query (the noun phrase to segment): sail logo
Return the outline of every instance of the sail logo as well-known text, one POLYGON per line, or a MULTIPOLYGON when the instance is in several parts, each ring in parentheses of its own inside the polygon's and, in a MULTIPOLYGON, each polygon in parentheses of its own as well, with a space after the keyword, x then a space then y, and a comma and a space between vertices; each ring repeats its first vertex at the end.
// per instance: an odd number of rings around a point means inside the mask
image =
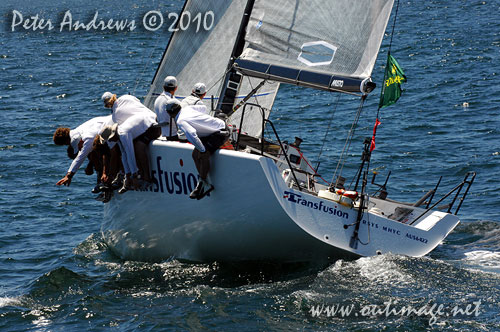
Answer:
POLYGON ((329 85, 333 88, 342 88, 344 85, 344 80, 333 80, 331 84, 329 85))
POLYGON ((314 66, 327 65, 332 62, 337 49, 337 47, 325 41, 315 41, 313 42, 308 42, 304 43, 301 47, 301 51, 297 59, 308 66, 314 66))
POLYGON ((335 207, 330 207, 323 204, 323 201, 315 202, 302 198, 302 195, 301 195, 287 191, 284 191, 283 198, 287 199, 288 201, 299 205, 306 206, 315 210, 317 210, 330 215, 334 215, 341 218, 349 219, 349 213, 339 210, 335 207))

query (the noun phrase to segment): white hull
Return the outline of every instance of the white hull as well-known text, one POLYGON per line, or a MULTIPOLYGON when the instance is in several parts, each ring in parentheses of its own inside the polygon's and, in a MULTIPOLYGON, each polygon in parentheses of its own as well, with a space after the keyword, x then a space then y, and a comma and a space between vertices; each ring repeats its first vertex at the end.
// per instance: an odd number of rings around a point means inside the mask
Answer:
MULTIPOLYGON (((249 260, 290 262, 324 260, 348 256, 367 256, 390 252, 414 256, 422 256, 434 249, 459 222, 455 216, 439 212, 432 212, 432 216, 421 219, 417 225, 412 226, 372 213, 365 213, 359 232, 359 238, 365 245, 359 243, 356 250, 349 246, 354 227, 344 229, 344 225, 356 222, 357 209, 346 207, 334 202, 288 188, 273 160, 262 156, 241 152, 222 150, 217 151, 212 158, 213 167, 209 178, 216 188, 210 195, 200 200, 189 199, 189 193, 195 186, 197 173, 191 157, 193 147, 189 144, 156 140, 150 146, 152 170, 157 182, 153 191, 144 192, 130 191, 116 196, 105 205, 102 232, 105 240, 111 249, 124 259, 156 261, 171 258, 193 261, 242 261, 249 260)), ((394 208, 391 203, 370 198, 369 208, 375 207, 386 212, 394 208)), ((414 218, 424 210, 416 209, 408 218, 414 218)))

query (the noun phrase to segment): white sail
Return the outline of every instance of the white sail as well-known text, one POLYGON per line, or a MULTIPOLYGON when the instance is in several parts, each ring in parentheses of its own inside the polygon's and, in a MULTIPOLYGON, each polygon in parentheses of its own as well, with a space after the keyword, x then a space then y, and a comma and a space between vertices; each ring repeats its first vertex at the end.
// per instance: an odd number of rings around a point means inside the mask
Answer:
POLYGON ((370 77, 393 5, 393 0, 345 0, 323 1, 316 0, 304 1, 277 0, 273 1, 256 0, 252 12, 245 36, 246 45, 236 64, 243 74, 264 78, 268 78, 283 82, 314 87, 322 89, 355 92, 364 92, 361 83, 370 77))
MULTIPOLYGON (((232 114, 228 121, 232 125, 240 129, 244 134, 255 137, 260 137, 262 130, 262 114, 260 108, 253 106, 246 107, 242 127, 240 128, 241 118, 243 111, 243 105, 236 112, 232 114)), ((257 104, 261 106, 266 120, 269 116, 280 84, 276 82, 266 82, 246 103, 257 104)), ((248 76, 244 77, 240 88, 239 97, 235 99, 235 104, 237 104, 263 80, 259 79, 253 78, 248 76)))
MULTIPOLYGON (((212 94, 217 97, 223 77, 227 68, 247 2, 247 0, 227 0, 223 1, 215 0, 194 1, 188 0, 185 5, 183 13, 190 13, 192 19, 200 12, 202 18, 207 19, 206 26, 203 21, 200 25, 191 22, 185 30, 179 28, 172 36, 153 81, 145 101, 146 106, 152 108, 156 98, 163 90, 163 81, 166 76, 171 75, 176 76, 178 81, 178 88, 176 95, 180 97, 190 96, 193 85, 198 82, 202 82, 206 84, 208 90, 206 104, 210 104, 209 98, 212 94), (213 26, 209 23, 213 14, 213 26), (211 27, 206 31, 205 26, 211 27)), ((179 16, 182 21, 182 12, 179 16)))

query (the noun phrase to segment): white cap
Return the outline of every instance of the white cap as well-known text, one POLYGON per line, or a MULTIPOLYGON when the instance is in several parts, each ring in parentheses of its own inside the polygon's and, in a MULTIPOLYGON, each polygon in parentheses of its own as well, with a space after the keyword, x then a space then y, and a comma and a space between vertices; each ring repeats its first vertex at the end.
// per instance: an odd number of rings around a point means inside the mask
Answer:
POLYGON ((112 125, 107 125, 102 131, 99 138, 101 144, 103 144, 115 136, 116 134, 117 129, 118 125, 119 124, 115 123, 112 125))
POLYGON ((163 86, 167 88, 173 88, 177 87, 177 79, 173 76, 168 76, 164 79, 164 83, 163 86))
POLYGON ((202 94, 206 93, 206 87, 204 83, 196 83, 193 88, 192 91, 194 93, 198 95, 204 95, 202 94))
POLYGON ((113 96, 114 95, 110 92, 105 92, 102 96, 101 98, 104 103, 105 103, 110 100, 113 96))

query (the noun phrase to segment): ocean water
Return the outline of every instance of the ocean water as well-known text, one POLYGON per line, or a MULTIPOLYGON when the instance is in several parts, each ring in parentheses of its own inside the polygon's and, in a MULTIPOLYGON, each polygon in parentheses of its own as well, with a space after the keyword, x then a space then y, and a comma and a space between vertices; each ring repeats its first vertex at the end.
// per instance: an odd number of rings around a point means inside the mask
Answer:
MULTIPOLYGON (((461 181, 467 171, 477 171, 477 177, 459 213, 462 222, 435 251, 420 259, 391 255, 332 262, 328 266, 249 264, 189 264, 171 260, 155 264, 119 260, 101 239, 102 203, 95 201, 90 191, 96 178, 77 173, 70 188, 54 186, 70 166, 64 150, 52 144, 52 132, 59 126, 75 127, 91 117, 107 114, 99 99, 105 90, 144 97, 169 37, 167 28, 152 32, 139 27, 133 31, 58 31, 58 24, 69 9, 74 20, 89 21, 96 12, 106 18, 135 20, 138 26, 147 11, 179 12, 183 1, 49 1, 1 0, 0 13, 0 331, 192 331, 207 330, 230 331, 305 331, 500 331, 500 116, 499 58, 500 52, 500 4, 497 0, 401 1, 392 50, 409 79, 403 96, 397 104, 382 110, 371 167, 380 172, 380 183, 390 170, 389 197, 404 201, 415 201, 443 176, 441 195, 461 181), (13 10, 28 18, 35 15, 53 22, 54 30, 17 27, 12 31, 13 10), (403 309, 411 307, 416 310, 406 315, 403 309)), ((328 180, 332 175, 357 108, 355 99, 343 95, 337 107, 337 95, 282 85, 271 118, 285 140, 303 137, 302 148, 328 180), (325 138, 324 151, 318 154, 325 138)), ((363 138, 371 135, 377 108, 379 88, 368 98, 354 137, 344 174, 349 180, 357 169, 363 138)), ((377 83, 381 82, 388 42, 386 37, 373 76, 377 83)))

